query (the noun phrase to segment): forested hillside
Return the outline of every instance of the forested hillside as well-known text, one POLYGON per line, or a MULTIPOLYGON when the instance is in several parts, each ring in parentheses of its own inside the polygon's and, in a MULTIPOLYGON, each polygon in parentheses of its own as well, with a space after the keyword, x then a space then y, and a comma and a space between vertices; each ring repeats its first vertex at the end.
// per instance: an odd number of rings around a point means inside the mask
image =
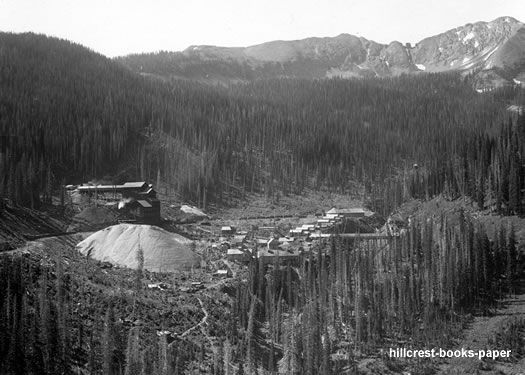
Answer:
POLYGON ((488 208, 500 214, 509 215, 523 215, 525 208, 524 195, 525 177, 525 160, 524 156, 525 134, 525 116, 519 115, 516 120, 510 119, 498 126, 495 131, 478 134, 459 140, 456 151, 434 159, 426 169, 415 169, 386 179, 385 184, 374 186, 372 195, 379 199, 382 204, 380 208, 386 213, 390 212, 398 205, 409 198, 419 198, 426 199, 442 193, 449 198, 469 197, 476 202, 480 210, 488 208))
POLYGON ((499 125, 508 116, 503 113, 506 98, 495 94, 477 94, 466 79, 454 74, 362 80, 265 80, 223 88, 204 86, 189 82, 163 83, 138 76, 116 63, 82 47, 65 41, 32 34, 0 34, 0 126, 7 139, 2 165, 5 171, 1 188, 3 193, 21 204, 37 206, 41 197, 49 196, 54 188, 63 181, 77 182, 104 177, 157 180, 166 182, 167 191, 204 207, 210 200, 225 201, 232 193, 241 194, 246 191, 259 191, 271 196, 275 193, 299 193, 306 187, 345 190, 350 179, 371 184, 398 173, 398 169, 416 163, 430 169, 463 148, 463 141, 499 125))
MULTIPOLYGON (((433 74, 380 79, 330 80, 274 79, 217 87, 186 81, 168 82, 141 76, 118 63, 70 42, 33 34, 0 34, 0 194, 21 205, 36 207, 56 194, 62 184, 98 180, 118 182, 140 179, 151 181, 172 199, 205 207, 211 202, 226 205, 250 192, 263 193, 270 199, 315 190, 338 192, 348 204, 356 186, 364 186, 365 196, 374 210, 389 214, 406 199, 436 196, 472 197, 481 209, 521 215, 525 212, 525 116, 505 110, 509 104, 523 105, 523 90, 516 87, 481 94, 472 89, 472 77, 455 74, 433 74)), ((0 255, 0 373, 13 374, 101 373, 108 374, 324 374, 357 373, 360 361, 379 357, 382 349, 395 346, 450 348, 470 313, 493 311, 498 299, 513 291, 522 275, 521 256, 514 226, 486 228, 460 209, 454 218, 438 212, 410 217, 397 234, 370 241, 341 238, 336 229, 328 240, 297 241, 297 257, 288 265, 277 255, 268 263, 257 246, 273 249, 252 230, 252 255, 242 264, 228 258, 219 235, 226 222, 209 218, 185 231, 208 225, 196 246, 202 256, 201 269, 170 275, 144 271, 144 256, 139 245, 136 271, 81 256, 75 247, 84 234, 45 238, 0 255), (228 268, 232 277, 218 280, 218 271, 228 268)), ((385 368, 408 373, 431 373, 432 362, 384 360, 385 368)), ((376 214, 359 220, 377 220, 377 230, 385 222, 376 214)), ((249 222, 244 225, 262 229, 265 222, 249 222)), ((3 214, 15 212, 10 202, 3 214)))

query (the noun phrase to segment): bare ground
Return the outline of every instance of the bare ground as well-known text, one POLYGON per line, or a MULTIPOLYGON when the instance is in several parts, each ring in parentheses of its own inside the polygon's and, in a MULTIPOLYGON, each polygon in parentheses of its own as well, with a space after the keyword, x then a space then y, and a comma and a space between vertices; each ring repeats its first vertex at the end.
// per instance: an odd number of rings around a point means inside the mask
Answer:
MULTIPOLYGON (((520 293, 501 301, 501 307, 497 309, 494 315, 476 317, 464 333, 464 336, 457 345, 457 349, 463 348, 477 350, 481 349, 484 350, 490 349, 505 350, 509 348, 495 347, 491 340, 502 326, 510 323, 513 319, 525 317, 525 292, 522 287, 520 293)), ((495 361, 491 359, 480 360, 477 358, 453 358, 440 366, 438 373, 440 375, 469 374, 504 375, 521 375, 525 374, 525 358, 510 361, 504 360, 499 360, 495 361)))

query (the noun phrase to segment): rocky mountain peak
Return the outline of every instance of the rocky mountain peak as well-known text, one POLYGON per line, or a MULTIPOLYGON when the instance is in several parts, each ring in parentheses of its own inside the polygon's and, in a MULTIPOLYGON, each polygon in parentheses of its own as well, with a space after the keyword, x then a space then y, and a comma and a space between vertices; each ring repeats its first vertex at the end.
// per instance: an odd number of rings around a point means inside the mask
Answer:
MULTIPOLYGON (((190 46, 181 53, 173 55, 164 62, 163 76, 168 72, 171 77, 218 81, 232 81, 279 77, 298 77, 302 78, 394 76, 405 73, 418 74, 425 72, 444 72, 449 71, 474 72, 479 76, 479 84, 496 86, 513 83, 517 80, 525 80, 525 25, 511 16, 503 16, 488 22, 470 23, 421 40, 413 46, 396 41, 385 45, 360 37, 344 33, 332 38, 313 37, 301 40, 285 41, 273 41, 253 46, 231 48, 211 46, 190 46)), ((144 66, 146 61, 135 61, 130 66, 144 66)), ((153 70, 159 64, 152 64, 150 74, 159 74, 153 70)), ((140 55, 128 59, 140 59, 140 55)), ((126 57, 120 60, 126 64, 126 57)))

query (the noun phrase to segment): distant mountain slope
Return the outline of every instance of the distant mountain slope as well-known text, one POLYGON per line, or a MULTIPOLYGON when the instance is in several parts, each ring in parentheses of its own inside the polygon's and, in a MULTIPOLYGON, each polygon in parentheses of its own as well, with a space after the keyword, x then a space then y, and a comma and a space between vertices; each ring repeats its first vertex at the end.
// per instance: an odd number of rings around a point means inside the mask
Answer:
POLYGON ((223 81, 244 81, 259 78, 291 77, 312 79, 338 76, 343 77, 382 77, 395 76, 405 73, 436 72, 456 70, 476 73, 479 86, 499 86, 525 79, 525 25, 512 17, 502 17, 493 21, 468 24, 422 40, 414 46, 395 41, 387 45, 351 35, 344 34, 331 38, 310 38, 292 41, 274 41, 248 47, 231 48, 211 46, 191 46, 181 52, 165 52, 125 56, 116 59, 139 73, 169 78, 186 78, 212 82, 223 81))

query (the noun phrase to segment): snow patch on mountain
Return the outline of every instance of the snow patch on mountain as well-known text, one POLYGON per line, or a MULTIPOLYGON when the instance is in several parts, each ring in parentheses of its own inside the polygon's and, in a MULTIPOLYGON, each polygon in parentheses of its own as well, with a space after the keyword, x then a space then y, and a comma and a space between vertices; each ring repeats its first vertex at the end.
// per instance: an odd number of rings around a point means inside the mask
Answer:
POLYGON ((470 40, 474 38, 475 38, 475 34, 473 32, 469 32, 462 40, 464 44, 470 40))
POLYGON ((383 44, 345 33, 333 38, 312 38, 290 41, 275 41, 247 47, 232 48, 208 46, 191 46, 180 54, 173 54, 176 58, 174 63, 181 66, 178 76, 185 77, 185 67, 199 66, 203 61, 210 65, 210 72, 202 73, 203 77, 208 74, 215 75, 221 80, 248 80, 239 70, 247 67, 254 78, 271 78, 275 76, 292 77, 322 78, 334 75, 345 77, 370 77, 375 75, 385 77, 415 72, 444 72, 452 70, 459 70, 463 72, 474 72, 479 79, 479 84, 490 85, 492 81, 497 85, 513 83, 512 78, 525 82, 525 71, 522 67, 525 62, 525 25, 510 17, 501 17, 490 22, 471 23, 419 41, 413 46, 398 42, 383 44), (229 65, 232 69, 223 69, 229 65))

